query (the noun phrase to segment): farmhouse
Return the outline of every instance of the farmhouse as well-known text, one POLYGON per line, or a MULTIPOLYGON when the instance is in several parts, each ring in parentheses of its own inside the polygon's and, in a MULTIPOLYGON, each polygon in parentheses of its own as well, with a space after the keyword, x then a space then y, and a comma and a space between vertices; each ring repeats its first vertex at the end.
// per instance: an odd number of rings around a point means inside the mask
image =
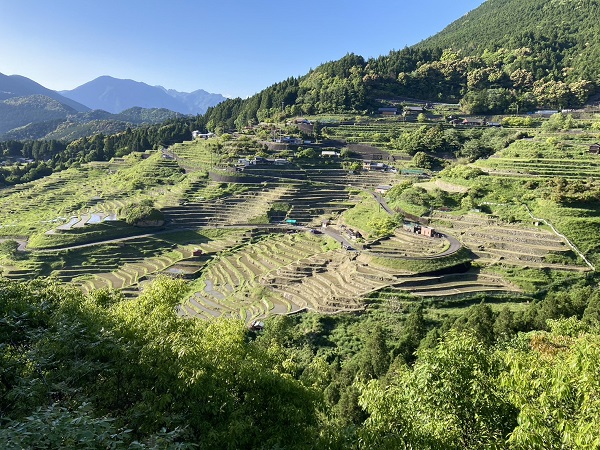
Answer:
POLYGON ((333 151, 322 151, 321 153, 321 157, 339 157, 340 155, 340 153, 333 151))
POLYGON ((294 138, 289 136, 285 136, 284 138, 278 139, 275 140, 276 143, 281 143, 293 145, 301 145, 303 142, 303 140, 299 138, 294 138))
POLYGON ((206 139, 214 137, 216 135, 213 133, 200 133, 200 132, 196 130, 197 131, 192 131, 192 138, 195 139, 206 139))
POLYGON ((589 153, 594 154, 600 154, 600 145, 599 143, 595 143, 589 146, 589 153))
POLYGON ((369 160, 365 160, 367 161, 363 161, 363 170, 370 171, 385 171, 388 167, 386 164, 369 160))
POLYGON ((378 109, 378 113, 382 115, 388 116, 397 114, 398 110, 397 108, 389 107, 383 107, 378 109))
POLYGON ((462 123, 462 125, 467 126, 481 126, 483 122, 472 119, 464 119, 462 123))
POLYGON ((403 114, 406 115, 418 114, 423 112, 424 110, 425 109, 421 106, 406 106, 404 107, 403 108, 403 114))

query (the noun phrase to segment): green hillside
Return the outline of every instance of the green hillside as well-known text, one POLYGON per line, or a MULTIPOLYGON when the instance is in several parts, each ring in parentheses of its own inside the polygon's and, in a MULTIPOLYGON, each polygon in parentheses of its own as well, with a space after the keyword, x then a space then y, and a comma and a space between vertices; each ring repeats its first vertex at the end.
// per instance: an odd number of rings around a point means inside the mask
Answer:
POLYGON ((531 0, 522 2, 514 0, 489 0, 438 34, 413 47, 391 52, 387 55, 367 60, 355 54, 349 54, 337 61, 324 64, 300 78, 288 78, 245 100, 231 99, 208 110, 206 116, 209 128, 240 128, 270 118, 278 119, 303 114, 319 114, 375 112, 379 106, 397 105, 412 98, 426 101, 460 103, 463 112, 479 114, 532 111, 539 108, 561 109, 583 106, 597 90, 600 80, 600 37, 596 34, 599 5, 596 0, 554 1, 531 0))
POLYGON ((24 97, 14 97, 0 102, 0 133, 6 132, 12 129, 26 125, 33 122, 38 122, 49 121, 63 118, 70 114, 76 114, 75 110, 49 97, 41 95, 35 95, 24 97))
MULTIPOLYGON (((418 44, 416 48, 449 48, 460 49, 463 55, 481 55, 486 51, 496 51, 501 48, 509 49, 526 48, 538 54, 536 59, 549 65, 557 65, 555 69, 563 70, 566 80, 586 79, 598 82, 600 74, 600 36, 598 32, 598 17, 600 17, 600 3, 596 0, 488 0, 478 8, 451 24, 441 32, 418 44)), ((564 74, 556 72, 555 76, 559 78, 564 74)))
POLYGON ((0 132, 5 131, 0 137, 1 141, 47 139, 70 141, 101 133, 108 135, 124 132, 127 128, 145 124, 161 124, 168 120, 184 117, 183 115, 163 108, 131 108, 118 114, 114 114, 99 110, 77 113, 69 108, 47 97, 31 97, 13 98, 0 103, 0 132))

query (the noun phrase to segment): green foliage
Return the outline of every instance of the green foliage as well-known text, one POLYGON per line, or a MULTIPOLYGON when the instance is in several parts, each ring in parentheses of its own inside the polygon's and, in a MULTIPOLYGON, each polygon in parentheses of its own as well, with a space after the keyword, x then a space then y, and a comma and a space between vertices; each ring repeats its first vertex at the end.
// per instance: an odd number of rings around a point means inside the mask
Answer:
POLYGON ((312 159, 317 158, 318 155, 316 150, 313 148, 307 148, 298 152, 294 155, 298 158, 305 159, 312 159))
POLYGON ((530 128, 534 126, 534 120, 530 117, 503 117, 501 123, 503 127, 523 127, 530 128))
POLYGON ((144 200, 137 204, 131 204, 124 207, 119 211, 119 216, 125 220, 128 225, 137 225, 146 222, 159 222, 164 221, 164 216, 160 211, 153 207, 153 202, 150 200, 144 200))
POLYGON ((372 231, 371 236, 378 238, 385 237, 393 234, 394 230, 399 226, 399 222, 390 216, 384 217, 378 217, 374 218, 368 222, 368 226, 372 231))
POLYGON ((5 241, 0 242, 0 258, 6 257, 11 259, 17 257, 17 250, 19 246, 19 243, 10 239, 5 241))
POLYGON ((466 334, 455 334, 451 333, 434 350, 422 350, 413 368, 401 367, 387 377, 389 384, 373 381, 361 387, 360 405, 370 414, 361 433, 364 444, 361 448, 443 448, 450 449, 503 448, 502 443, 515 424, 514 410, 504 397, 497 380, 504 367, 502 360, 474 337, 466 334))
POLYGON ((567 130, 572 129, 577 127, 576 123, 571 114, 567 115, 561 113, 557 113, 552 115, 549 119, 542 124, 542 128, 548 131, 567 130))
POLYGON ((484 175, 485 173, 479 168, 468 165, 462 165, 458 164, 449 167, 443 170, 440 174, 440 176, 445 177, 452 179, 456 179, 469 180, 475 179, 484 175))
POLYGON ((504 356, 510 369, 502 377, 501 382, 508 394, 508 398, 519 410, 518 425, 513 431, 509 439, 510 447, 521 448, 542 449, 567 447, 577 449, 599 448, 600 444, 599 435, 600 431, 597 412, 600 405, 595 393, 598 389, 598 373, 600 361, 600 342, 597 335, 584 334, 574 318, 567 321, 555 322, 552 333, 536 333, 522 337, 523 347, 510 350, 504 356), (565 330, 572 329, 574 325, 578 332, 565 334, 565 330))
POLYGON ((267 348, 249 341, 244 323, 223 320, 210 323, 178 319, 174 310, 186 289, 183 282, 163 278, 156 281, 135 301, 84 298, 77 290, 39 283, 29 285, 3 282, 0 291, 0 333, 1 357, 0 409, 5 422, 0 434, 0 443, 21 442, 26 448, 36 439, 52 448, 145 448, 146 442, 154 448, 189 448, 192 442, 199 448, 254 448, 258 442, 271 448, 293 443, 294 448, 309 448, 314 439, 316 393, 292 378, 286 368, 285 352, 273 347, 267 348))

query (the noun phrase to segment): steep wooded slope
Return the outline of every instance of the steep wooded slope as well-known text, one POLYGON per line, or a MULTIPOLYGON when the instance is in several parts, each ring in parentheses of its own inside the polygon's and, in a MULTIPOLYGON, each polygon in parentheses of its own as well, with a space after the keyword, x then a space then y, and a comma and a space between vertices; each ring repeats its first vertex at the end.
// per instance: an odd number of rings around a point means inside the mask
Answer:
POLYGON ((413 47, 391 52, 385 56, 367 60, 350 53, 340 60, 323 64, 303 77, 286 79, 245 100, 233 99, 208 110, 206 118, 209 127, 239 128, 268 117, 293 116, 299 114, 310 114, 372 111, 382 104, 381 99, 408 97, 432 101, 460 102, 467 113, 485 114, 531 110, 542 107, 559 108, 582 106, 600 85, 600 38, 597 32, 599 12, 598 0, 490 0, 452 24, 440 33, 413 47))
POLYGON ((564 69, 567 80, 580 78, 597 81, 600 74, 600 33, 598 33, 598 20, 600 16, 600 1, 592 0, 488 0, 479 7, 451 24, 441 32, 418 44, 416 48, 447 48, 460 49, 464 55, 481 55, 485 50, 495 51, 500 48, 511 49, 521 48, 538 49, 543 53, 539 57, 559 64, 564 69))

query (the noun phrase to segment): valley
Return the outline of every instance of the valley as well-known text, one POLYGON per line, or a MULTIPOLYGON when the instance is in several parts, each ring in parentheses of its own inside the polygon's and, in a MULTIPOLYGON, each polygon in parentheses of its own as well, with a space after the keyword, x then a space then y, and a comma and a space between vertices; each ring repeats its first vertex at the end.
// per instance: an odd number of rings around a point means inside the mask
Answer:
MULTIPOLYGON (((447 127, 435 114, 428 125, 395 118, 362 117, 352 125, 342 125, 343 117, 303 119, 321 123, 321 143, 304 134, 307 144, 281 144, 263 139, 265 124, 243 132, 184 142, 159 151, 140 152, 105 162, 92 162, 3 190, 0 234, 21 243, 18 251, 2 260, 3 276, 14 281, 45 277, 75 284, 85 293, 104 288, 120 290, 127 298, 134 298, 157 276, 183 277, 189 286, 188 298, 177 308, 181 316, 195 318, 233 317, 250 323, 268 316, 310 311, 328 314, 362 311, 374 305, 393 304, 405 308, 424 300, 434 308, 485 296, 498 306, 514 304, 515 295, 528 299, 550 280, 574 280, 593 270, 597 255, 587 239, 573 230, 578 221, 564 205, 548 209, 544 194, 560 174, 566 184, 594 177, 595 157, 586 151, 595 133, 548 131, 541 127, 496 129, 447 127), (494 154, 473 164, 431 155, 438 169, 419 168, 417 159, 401 148, 402 136, 432 133, 455 137, 524 135, 494 154), (123 209, 148 201, 161 213, 160 222, 151 227, 125 223, 123 209), (422 227, 433 231, 430 237, 419 234, 422 227)), ((273 125, 288 133, 303 134, 307 125, 273 125)), ((597 220, 590 211, 584 219, 587 227, 593 227, 597 220)))

